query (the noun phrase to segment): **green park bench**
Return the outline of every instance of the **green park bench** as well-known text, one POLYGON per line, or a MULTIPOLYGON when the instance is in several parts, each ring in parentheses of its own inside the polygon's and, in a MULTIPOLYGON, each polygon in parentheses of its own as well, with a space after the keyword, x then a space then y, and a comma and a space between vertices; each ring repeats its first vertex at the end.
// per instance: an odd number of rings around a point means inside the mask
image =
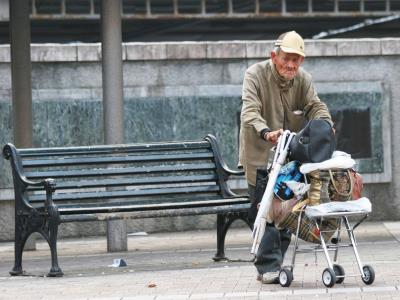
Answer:
POLYGON ((225 236, 233 220, 242 219, 249 225, 247 211, 250 206, 248 196, 235 194, 228 185, 227 181, 231 175, 241 176, 244 172, 230 170, 223 161, 215 136, 207 135, 204 140, 112 145, 18 149, 12 144, 4 145, 3 156, 10 161, 12 170, 15 196, 15 260, 11 275, 23 275, 22 262, 22 254, 26 240, 34 232, 40 233, 48 243, 51 251, 51 268, 48 276, 62 276, 63 272, 59 266, 57 254, 57 239, 58 227, 61 223, 72 222, 115 220, 119 219, 181 216, 211 214, 217 214, 217 250, 214 260, 225 260, 225 236))

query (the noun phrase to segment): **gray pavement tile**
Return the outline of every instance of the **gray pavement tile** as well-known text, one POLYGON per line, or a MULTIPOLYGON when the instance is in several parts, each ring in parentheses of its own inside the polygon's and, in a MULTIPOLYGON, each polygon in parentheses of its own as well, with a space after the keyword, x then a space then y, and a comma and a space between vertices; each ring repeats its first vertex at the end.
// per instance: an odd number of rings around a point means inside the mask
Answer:
POLYGON ((190 296, 190 299, 213 299, 222 298, 224 297, 224 293, 195 293, 190 296))
POLYGON ((293 294, 296 295, 316 295, 328 293, 326 289, 295 289, 297 290, 293 290, 293 294))
POLYGON ((173 295, 159 295, 154 299, 157 300, 176 300, 185 299, 189 299, 189 297, 191 296, 187 295, 178 294, 180 295, 175 295, 171 294, 173 295))
POLYGON ((122 297, 121 300, 154 300, 155 298, 155 296, 130 296, 126 297, 122 297))
POLYGON ((287 295, 292 295, 293 293, 294 292, 290 289, 286 289, 284 290, 266 291, 260 291, 259 295, 261 298, 265 296, 281 297, 287 295))
POLYGON ((235 298, 240 297, 258 297, 258 292, 233 292, 229 293, 226 293, 225 292, 224 297, 230 298, 229 297, 235 298))
MULTIPOLYGON (((146 236, 129 236, 129 244, 134 243, 136 251, 113 253, 105 252, 105 239, 61 240, 59 244, 61 265, 65 273, 64 278, 47 278, 42 276, 50 266, 50 258, 47 245, 39 242, 39 251, 24 252, 24 267, 35 276, 9 277, 8 272, 13 262, 13 251, 9 243, 0 243, 0 300, 16 299, 23 300, 25 295, 21 290, 30 289, 37 299, 55 299, 54 290, 58 299, 120 299, 124 300, 191 299, 309 299, 317 297, 317 299, 380 299, 387 296, 391 299, 400 299, 400 280, 398 274, 400 266, 399 242, 392 233, 397 228, 397 223, 390 227, 380 222, 361 225, 357 236, 359 243, 358 248, 362 261, 372 265, 376 274, 376 281, 370 286, 365 286, 360 275, 349 276, 353 273, 357 274, 358 270, 351 248, 340 249, 339 254, 340 264, 344 267, 346 274, 344 283, 327 290, 321 282, 322 271, 326 266, 325 258, 319 254, 297 254, 294 272, 294 280, 289 288, 283 288, 279 285, 263 285, 255 280, 255 269, 251 262, 243 261, 216 263, 210 259, 215 252, 215 231, 209 231, 169 234, 150 234, 146 236), (124 258, 128 264, 127 268, 108 268, 114 258, 124 258), (360 230, 365 225, 365 230, 360 230), (195 238, 200 236, 200 241, 195 238)), ((227 244, 227 255, 239 258, 249 258, 249 229, 236 228, 231 230, 236 239, 227 244)), ((290 260, 291 255, 287 255, 286 260, 290 260)))
POLYGON ((337 287, 340 285, 338 285, 334 287, 336 288, 331 288, 327 289, 327 292, 331 294, 336 294, 341 293, 345 294, 352 293, 358 293, 362 292, 361 288, 345 288, 337 287))
POLYGON ((370 286, 366 287, 362 287, 361 290, 364 292, 388 292, 397 291, 397 288, 394 286, 370 286))

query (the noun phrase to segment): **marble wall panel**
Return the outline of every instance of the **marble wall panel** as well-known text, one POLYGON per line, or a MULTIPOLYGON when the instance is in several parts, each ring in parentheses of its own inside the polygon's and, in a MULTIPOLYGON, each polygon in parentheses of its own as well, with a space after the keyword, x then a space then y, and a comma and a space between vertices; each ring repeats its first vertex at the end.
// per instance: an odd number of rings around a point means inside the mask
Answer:
MULTIPOLYGON (((237 166, 238 152, 239 120, 241 101, 239 95, 226 97, 218 96, 129 98, 125 100, 125 142, 128 143, 202 139, 208 134, 213 134, 219 139, 222 154, 228 165, 233 168, 237 166)), ((34 101, 33 110, 34 130, 34 147, 45 147, 103 144, 102 117, 102 107, 100 99, 96 100, 42 101, 34 101)), ((382 94, 375 92, 339 92, 335 93, 320 94, 330 109, 337 111, 346 108, 369 108, 371 122, 370 126, 371 136, 371 157, 363 157, 358 160, 358 170, 363 173, 378 173, 383 171, 382 113, 382 94)), ((12 140, 11 133, 11 112, 9 104, 3 102, 1 111, 2 119, 7 121, 0 123, 0 128, 3 132, 2 139, 3 144, 12 140)), ((9 180, 1 178, 2 186, 6 186, 9 180)), ((337 137, 341 138, 340 128, 337 137)), ((352 143, 351 139, 345 143, 352 143)), ((343 144, 344 140, 338 143, 343 144)))
MULTIPOLYGON (((12 116, 11 107, 9 103, 0 101, 0 142, 1 150, 4 145, 9 142, 12 142, 13 138, 12 129, 12 116)), ((0 160, 0 187, 4 188, 5 187, 12 187, 11 171, 8 160, 7 162, 1 155, 0 160)))
POLYGON ((48 102, 39 104, 47 106, 48 122, 45 126, 47 125, 47 137, 48 141, 47 146, 51 147, 56 146, 67 146, 103 144, 102 125, 103 121, 102 116, 102 107, 100 101, 84 101, 74 100, 76 101, 48 102))
POLYGON ((125 135, 127 143, 134 142, 150 142, 164 140, 187 140, 202 139, 209 133, 213 134, 219 139, 222 152, 229 165, 233 167, 237 164, 236 160, 237 144, 237 112, 240 106, 240 101, 239 97, 235 98, 229 97, 169 97, 171 98, 127 99, 125 106, 125 120, 126 128, 125 135))

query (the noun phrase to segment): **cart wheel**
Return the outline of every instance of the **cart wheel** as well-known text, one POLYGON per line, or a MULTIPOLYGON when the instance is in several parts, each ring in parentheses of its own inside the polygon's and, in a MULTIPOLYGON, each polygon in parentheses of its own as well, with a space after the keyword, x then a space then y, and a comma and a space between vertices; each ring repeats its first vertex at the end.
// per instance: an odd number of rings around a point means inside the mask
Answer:
POLYGON ((281 270, 279 274, 279 282, 282 287, 289 287, 293 279, 293 275, 291 271, 286 268, 285 268, 281 270))
POLYGON ((343 267, 341 265, 335 264, 334 263, 333 268, 334 272, 336 276, 336 283, 339 284, 343 282, 345 277, 344 278, 345 273, 343 267), (337 277, 339 276, 344 276, 342 277, 337 277))
POLYGON ((328 287, 333 287, 336 282, 336 276, 334 270, 330 268, 327 268, 323 271, 322 276, 322 280, 325 286, 328 287))
POLYGON ((371 266, 367 265, 366 265, 364 266, 363 267, 363 274, 364 272, 362 279, 365 284, 369 285, 373 283, 375 278, 375 274, 374 270, 371 266))

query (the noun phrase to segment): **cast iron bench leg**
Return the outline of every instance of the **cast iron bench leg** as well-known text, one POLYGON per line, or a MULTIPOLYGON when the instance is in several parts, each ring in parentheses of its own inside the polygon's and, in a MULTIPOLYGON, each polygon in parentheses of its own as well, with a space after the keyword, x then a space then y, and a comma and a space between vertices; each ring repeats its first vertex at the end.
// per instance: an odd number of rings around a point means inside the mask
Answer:
POLYGON ((15 258, 14 265, 13 269, 9 272, 10 275, 15 276, 23 274, 22 263, 22 253, 26 242, 29 236, 32 232, 28 232, 26 229, 26 217, 16 215, 15 224, 15 237, 14 248, 15 258))
POLYGON ((229 260, 225 255, 225 240, 228 229, 235 220, 240 219, 244 221, 249 227, 251 230, 252 226, 248 219, 248 212, 241 212, 237 213, 225 213, 217 215, 217 251, 213 259, 214 261, 229 260))
POLYGON ((57 245, 58 225, 58 221, 53 218, 52 217, 49 221, 48 235, 49 235, 47 239, 50 249, 51 253, 51 263, 52 265, 49 273, 48 274, 49 277, 59 277, 63 276, 63 273, 58 263, 57 245))
POLYGON ((229 220, 229 219, 226 213, 222 213, 224 214, 218 214, 217 217, 217 251, 213 259, 215 261, 227 260, 227 258, 224 251, 225 247, 225 238, 229 227, 233 220, 229 220))

